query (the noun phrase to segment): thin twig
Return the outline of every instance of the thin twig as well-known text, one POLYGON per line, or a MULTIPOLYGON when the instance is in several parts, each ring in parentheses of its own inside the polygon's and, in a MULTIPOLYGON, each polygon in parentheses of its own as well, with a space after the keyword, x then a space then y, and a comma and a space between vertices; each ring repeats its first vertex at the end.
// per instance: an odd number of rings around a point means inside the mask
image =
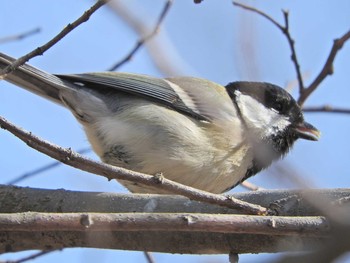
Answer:
POLYGON ((55 251, 59 251, 56 249, 52 250, 46 250, 38 252, 26 257, 22 258, 22 259, 6 261, 6 263, 21 263, 31 260, 35 259, 42 256, 50 253, 55 251))
POLYGON ((144 37, 139 39, 136 43, 133 49, 120 61, 114 65, 108 70, 110 71, 114 71, 118 69, 121 66, 132 59, 132 58, 136 53, 146 42, 152 38, 159 32, 160 28, 161 25, 168 12, 169 11, 172 4, 172 0, 168 0, 165 4, 163 9, 160 15, 154 28, 150 34, 144 37))
POLYGON ((92 14, 102 6, 110 0, 98 0, 95 4, 76 20, 72 23, 69 24, 60 32, 53 38, 45 44, 37 48, 25 55, 16 60, 10 65, 1 71, 0 72, 0 78, 4 78, 8 74, 12 72, 17 68, 22 65, 30 59, 36 56, 41 55, 67 35, 69 33, 80 25, 88 20, 92 14))
POLYGON ((327 76, 333 74, 333 63, 336 56, 338 52, 342 47, 346 41, 350 40, 350 31, 346 32, 344 35, 337 39, 335 39, 330 53, 327 59, 325 64, 320 72, 313 82, 307 87, 304 86, 301 71, 300 65, 297 58, 295 47, 295 42, 292 38, 289 31, 289 20, 287 11, 283 11, 285 23, 285 26, 282 25, 265 13, 255 8, 233 1, 233 4, 240 7, 256 13, 264 17, 271 22, 278 28, 283 32, 287 39, 292 53, 291 58, 295 67, 297 75, 299 86, 300 95, 298 100, 298 104, 302 106, 306 100, 310 95, 320 84, 327 76))
POLYGON ((295 47, 295 42, 291 36, 289 30, 289 16, 287 11, 283 11, 284 18, 285 24, 284 26, 279 23, 270 16, 262 11, 252 7, 233 1, 233 4, 244 9, 254 12, 260 15, 265 18, 272 23, 278 28, 279 28, 286 37, 291 50, 291 58, 295 67, 296 72, 299 85, 300 94, 304 89, 304 87, 300 66, 297 57, 295 47))
POLYGON ((152 253, 145 251, 143 252, 146 259, 148 263, 155 263, 154 256, 153 258, 152 253))
POLYGON ((337 54, 339 50, 343 47, 344 43, 350 39, 350 30, 347 32, 339 38, 334 40, 333 45, 326 61, 323 67, 320 72, 315 79, 309 86, 308 88, 304 89, 300 96, 298 100, 299 105, 303 105, 306 100, 310 95, 310 94, 316 90, 316 89, 320 84, 328 75, 332 75, 334 70, 333 65, 333 63, 337 54))
POLYGON ((348 108, 344 108, 334 107, 329 105, 325 105, 323 106, 318 106, 310 107, 312 106, 306 107, 304 107, 303 110, 304 112, 313 113, 337 113, 346 114, 350 114, 350 109, 348 108))
POLYGON ((239 263, 239 255, 236 253, 233 252, 229 253, 229 263, 239 263))
POLYGON ((28 31, 22 33, 9 36, 0 38, 0 44, 6 43, 7 42, 21 40, 32 35, 39 33, 41 30, 42 29, 38 27, 28 31))
POLYGON ((300 66, 296 53, 295 46, 295 42, 293 38, 291 37, 289 29, 289 12, 284 10, 283 12, 285 21, 285 26, 283 31, 282 29, 282 31, 286 37, 291 50, 291 58, 295 67, 295 70, 296 72, 299 85, 299 92, 302 93, 305 87, 304 86, 301 70, 300 66))
POLYGON ((260 10, 250 6, 239 3, 235 1, 233 1, 233 5, 237 6, 242 8, 256 13, 262 16, 271 22, 281 30, 283 31, 284 29, 285 28, 270 16, 260 10))
POLYGON ((248 181, 242 181, 244 182, 240 183, 240 185, 248 190, 253 191, 264 190, 264 188, 258 186, 248 181))
MULTIPOLYGON (((167 33, 165 28, 161 28, 161 34, 156 38, 152 38, 152 41, 145 42, 144 46, 149 54, 152 61, 161 74, 165 76, 170 76, 183 75, 189 72, 193 72, 195 71, 183 58, 179 53, 167 33)), ((153 24, 151 25, 146 21, 150 20, 149 14, 143 12, 140 16, 141 11, 135 12, 134 8, 128 6, 129 1, 111 1, 107 6, 110 10, 127 24, 134 33, 138 35, 138 39, 149 34, 153 28, 153 24)))
MULTIPOLYGON (((19 182, 34 176, 47 171, 56 167, 62 164, 62 162, 58 161, 53 161, 52 163, 48 164, 25 173, 7 182, 6 184, 11 185, 15 184, 19 182)), ((88 148, 86 148, 76 151, 80 154, 84 154, 92 150, 91 149, 90 147, 88 148)))
POLYGON ((193 200, 201 201, 209 203, 237 209, 250 214, 257 214, 262 215, 268 213, 267 209, 258 205, 252 204, 227 196, 215 194, 200 190, 174 182, 163 177, 149 175, 133 171, 99 162, 94 161, 79 154, 69 149, 63 148, 41 139, 29 132, 25 131, 9 122, 1 116, 0 118, 0 127, 7 130, 27 144, 29 146, 53 158, 73 167, 92 173, 106 177, 108 180, 117 179, 138 182, 145 185, 157 187, 158 188, 175 194, 179 194, 187 197, 193 200))

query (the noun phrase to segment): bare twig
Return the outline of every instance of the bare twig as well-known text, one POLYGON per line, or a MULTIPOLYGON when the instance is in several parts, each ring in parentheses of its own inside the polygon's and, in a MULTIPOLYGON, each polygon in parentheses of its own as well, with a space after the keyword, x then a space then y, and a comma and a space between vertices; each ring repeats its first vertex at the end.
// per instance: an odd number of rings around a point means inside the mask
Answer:
POLYGON ((37 258, 55 251, 59 251, 56 249, 54 250, 46 250, 38 252, 26 257, 16 260, 6 261, 6 263, 22 263, 27 261, 32 260, 37 258))
POLYGON ((4 78, 5 76, 6 75, 13 71, 21 65, 22 65, 30 59, 36 56, 41 55, 50 48, 58 42, 69 33, 81 24, 87 21, 93 13, 110 0, 98 0, 91 8, 84 12, 85 13, 72 23, 68 24, 64 29, 53 38, 45 44, 37 48, 25 55, 16 60, 10 65, 1 71, 0 72, 0 78, 4 78))
MULTIPOLYGON (((149 41, 145 42, 144 46, 149 54, 152 62, 162 75, 167 76, 172 76, 188 74, 188 72, 193 72, 195 71, 182 57, 179 53, 166 32, 166 28, 162 28, 161 33, 155 38, 153 38, 149 41)), ((127 1, 112 1, 107 5, 111 11, 124 21, 137 35, 141 38, 149 34, 153 29, 153 25, 147 24, 148 16, 147 12, 143 12, 140 16, 141 9, 136 13, 134 8, 128 7, 127 1)))
POLYGON ((151 253, 146 251, 143 252, 146 259, 148 263, 155 263, 155 261, 151 253))
POLYGON ((320 84, 327 76, 333 74, 333 63, 336 56, 338 52, 342 47, 346 41, 350 40, 350 31, 346 32, 344 35, 337 39, 335 39, 330 53, 321 71, 312 83, 307 87, 304 86, 301 71, 300 65, 297 58, 295 47, 295 42, 290 34, 289 27, 289 20, 287 11, 283 11, 284 18, 285 22, 284 26, 279 23, 268 15, 260 10, 237 2, 233 1, 233 4, 240 7, 245 9, 256 13, 262 16, 268 20, 272 23, 283 32, 287 39, 292 53, 291 58, 295 67, 296 72, 299 85, 299 91, 300 95, 298 100, 298 104, 302 106, 306 100, 310 95, 320 84))
POLYGON ((106 231, 108 232, 113 231, 168 231, 212 233, 229 233, 298 236, 323 237, 328 235, 330 230, 330 226, 325 218, 320 216, 306 217, 265 216, 218 214, 199 214, 177 213, 50 213, 24 212, 22 213, 4 213, 0 214, 0 231, 12 232, 13 231, 17 232, 66 231, 95 231, 99 232, 106 231))
POLYGON ((334 107, 330 105, 326 105, 322 106, 317 106, 311 107, 313 106, 305 107, 303 109, 304 112, 313 113, 337 113, 346 114, 350 114, 350 109, 348 108, 344 108, 334 107))
POLYGON ((245 182, 240 183, 240 185, 248 190, 255 191, 260 190, 264 190, 264 188, 260 187, 259 186, 252 183, 248 181, 243 181, 245 182))
POLYGON ((42 29, 38 27, 28 31, 22 33, 9 36, 0 38, 0 44, 6 43, 7 42, 21 40, 34 34, 36 34, 40 32, 41 30, 42 29))
MULTIPOLYGON (((25 173, 5 183, 10 185, 15 184, 23 180, 27 179, 31 177, 39 174, 54 168, 62 164, 63 163, 59 161, 55 161, 51 163, 43 166, 41 167, 25 173)), ((92 150, 90 149, 92 148, 86 148, 76 151, 80 154, 84 154, 92 150)))
POLYGON ((284 27, 275 20, 270 16, 260 10, 250 6, 240 3, 233 1, 233 5, 237 6, 242 8, 256 13, 262 16, 268 20, 272 23, 282 31, 284 30, 284 27))
POLYGON ((230 253, 229 254, 229 262, 232 263, 239 263, 239 255, 236 253, 232 252, 230 253))
POLYGON ((303 105, 306 100, 310 95, 310 94, 316 90, 316 89, 320 84, 328 75, 332 75, 334 70, 333 67, 333 63, 337 54, 339 50, 343 47, 344 43, 350 39, 350 29, 349 31, 339 38, 334 40, 330 53, 322 69, 313 82, 310 84, 308 88, 304 89, 300 96, 298 100, 299 105, 303 105))
POLYGON ((294 47, 295 42, 291 36, 289 30, 289 15, 287 11, 283 11, 284 18, 285 24, 284 26, 279 23, 270 16, 260 10, 256 9, 256 8, 245 5, 244 4, 233 1, 233 4, 242 8, 256 13, 260 15, 268 20, 272 23, 278 28, 279 28, 286 37, 291 50, 291 58, 295 67, 296 72, 299 85, 300 94, 304 89, 304 87, 300 66, 297 57, 296 53, 295 46, 294 47))
POLYGON ((127 62, 130 61, 135 54, 145 43, 156 35, 159 31, 161 25, 168 12, 169 11, 172 4, 172 0, 168 0, 165 4, 163 9, 160 15, 154 28, 150 34, 144 37, 139 39, 136 43, 133 49, 120 61, 114 65, 108 70, 110 71, 114 71, 127 62))
POLYGON ((291 51, 291 58, 295 67, 295 70, 296 72, 299 85, 299 89, 300 93, 305 89, 304 85, 301 70, 296 53, 295 46, 295 42, 292 38, 290 34, 289 27, 289 12, 284 10, 283 12, 285 21, 285 25, 284 30, 282 30, 288 41, 291 51))
POLYGON ((82 170, 103 176, 109 180, 118 179, 136 182, 146 185, 155 186, 160 189, 176 194, 183 195, 191 199, 233 208, 245 211, 251 214, 258 214, 262 215, 267 213, 267 209, 263 207, 245 202, 241 201, 237 199, 221 195, 214 194, 183 185, 164 178, 159 179, 158 177, 144 174, 113 166, 86 158, 70 149, 65 149, 49 142, 41 139, 31 133, 24 130, 12 124, 0 116, 0 127, 7 130, 23 141, 29 146, 53 158, 71 166, 82 170))

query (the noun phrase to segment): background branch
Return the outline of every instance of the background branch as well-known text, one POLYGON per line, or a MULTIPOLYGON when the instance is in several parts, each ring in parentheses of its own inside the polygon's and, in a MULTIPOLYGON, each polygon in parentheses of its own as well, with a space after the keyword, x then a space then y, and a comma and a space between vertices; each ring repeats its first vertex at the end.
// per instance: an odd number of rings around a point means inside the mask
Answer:
POLYGON ((168 0, 165 4, 163 9, 159 17, 153 30, 147 35, 146 36, 139 39, 132 50, 120 61, 118 62, 109 69, 107 70, 111 71, 114 71, 127 62, 132 59, 132 58, 141 47, 149 40, 154 37, 159 31, 162 23, 164 19, 169 11, 172 4, 172 0, 168 0))
POLYGON ((313 82, 307 88, 302 91, 298 100, 299 105, 303 105, 306 100, 311 94, 311 93, 315 91, 320 84, 327 76, 332 75, 334 71, 333 64, 334 61, 336 56, 347 40, 348 41, 350 38, 350 29, 349 31, 339 38, 334 40, 334 42, 329 55, 322 69, 313 82))
POLYGON ((93 13, 99 9, 102 6, 110 0, 98 0, 91 8, 84 12, 85 13, 72 23, 68 24, 64 29, 53 38, 45 44, 37 48, 25 55, 16 60, 10 65, 0 71, 0 79, 4 78, 4 76, 15 70, 18 67, 26 62, 32 58, 36 56, 41 55, 62 39, 81 24, 87 21, 93 13))
MULTIPOLYGON (((156 68, 165 76, 169 76, 184 75, 194 71, 178 52, 172 41, 166 32, 166 28, 162 28, 161 32, 155 37, 144 43, 145 48, 146 48, 156 68)), ((147 22, 147 14, 143 13, 142 16, 135 13, 133 9, 129 8, 125 1, 111 1, 107 6, 133 30, 139 37, 141 39, 148 35, 153 29, 147 22)))
POLYGON ((234 5, 253 12, 258 14, 265 18, 272 23, 286 36, 291 52, 291 58, 295 67, 296 72, 297 76, 297 81, 298 79, 300 93, 304 90, 304 86, 299 61, 298 63, 298 58, 296 54, 295 46, 295 42, 291 36, 289 29, 289 15, 288 11, 283 11, 284 18, 285 24, 284 26, 279 23, 270 16, 267 14, 256 8, 233 1, 234 5))
POLYGON ((6 43, 6 42, 22 40, 23 39, 38 33, 41 31, 41 28, 39 27, 33 29, 22 33, 0 38, 0 44, 6 43))
POLYGON ((300 64, 297 57, 295 47, 295 42, 291 36, 289 29, 289 14, 287 11, 283 11, 284 18, 285 22, 284 26, 279 23, 271 17, 262 11, 252 7, 233 1, 233 4, 247 10, 251 11, 260 15, 264 17, 282 31, 282 33, 286 36, 291 52, 291 58, 293 62, 297 76, 298 81, 299 85, 299 93, 298 104, 302 106, 306 100, 317 88, 326 77, 333 74, 333 63, 338 52, 342 48, 346 41, 348 41, 350 37, 350 31, 346 32, 344 35, 337 39, 335 39, 330 53, 321 71, 317 76, 313 82, 307 87, 304 86, 303 81, 300 64))
POLYGON ((303 107, 303 111, 305 112, 312 113, 335 113, 350 114, 350 109, 348 108, 332 107, 334 106, 329 105, 325 105, 323 106, 313 106, 303 107))
MULTIPOLYGON (((33 171, 26 172, 7 182, 6 184, 11 185, 18 183, 26 179, 28 179, 34 176, 42 173, 52 169, 58 166, 64 164, 61 162, 56 160, 56 161, 51 162, 51 163, 32 170, 33 171)), ((84 154, 91 151, 91 150, 90 146, 89 148, 86 148, 78 150, 77 153, 82 154, 84 154)))

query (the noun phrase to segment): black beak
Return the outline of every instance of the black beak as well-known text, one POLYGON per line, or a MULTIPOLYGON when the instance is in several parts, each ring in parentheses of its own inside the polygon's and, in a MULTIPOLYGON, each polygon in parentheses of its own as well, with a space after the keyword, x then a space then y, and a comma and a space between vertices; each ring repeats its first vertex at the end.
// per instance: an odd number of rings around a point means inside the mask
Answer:
POLYGON ((304 139, 308 140, 317 141, 320 137, 320 133, 315 127, 310 124, 306 122, 303 122, 302 124, 296 125, 294 129, 298 137, 304 139))

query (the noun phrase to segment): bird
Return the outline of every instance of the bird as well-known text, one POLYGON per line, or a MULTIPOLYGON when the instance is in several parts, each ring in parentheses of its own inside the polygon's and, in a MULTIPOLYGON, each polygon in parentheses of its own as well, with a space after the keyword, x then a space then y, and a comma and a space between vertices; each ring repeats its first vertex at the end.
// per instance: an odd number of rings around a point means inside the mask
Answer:
MULTIPOLYGON (((314 141, 319 139, 320 133, 314 126, 305 121, 301 108, 287 91, 274 84, 263 82, 235 81, 224 86, 205 79, 192 77, 177 77, 159 78, 146 75, 117 72, 106 72, 54 75, 25 64, 4 76, 5 80, 58 104, 70 110, 78 122, 82 125, 93 150, 103 162, 147 174, 154 175, 162 174, 167 179, 208 192, 220 194, 233 188, 245 180, 271 165, 273 161, 280 159, 286 155, 298 139, 314 141)), ((119 180, 132 193, 146 193, 169 194, 155 186, 147 186, 134 182, 119 180)), ((0 52, 0 69, 3 69, 15 60, 0 52)))

